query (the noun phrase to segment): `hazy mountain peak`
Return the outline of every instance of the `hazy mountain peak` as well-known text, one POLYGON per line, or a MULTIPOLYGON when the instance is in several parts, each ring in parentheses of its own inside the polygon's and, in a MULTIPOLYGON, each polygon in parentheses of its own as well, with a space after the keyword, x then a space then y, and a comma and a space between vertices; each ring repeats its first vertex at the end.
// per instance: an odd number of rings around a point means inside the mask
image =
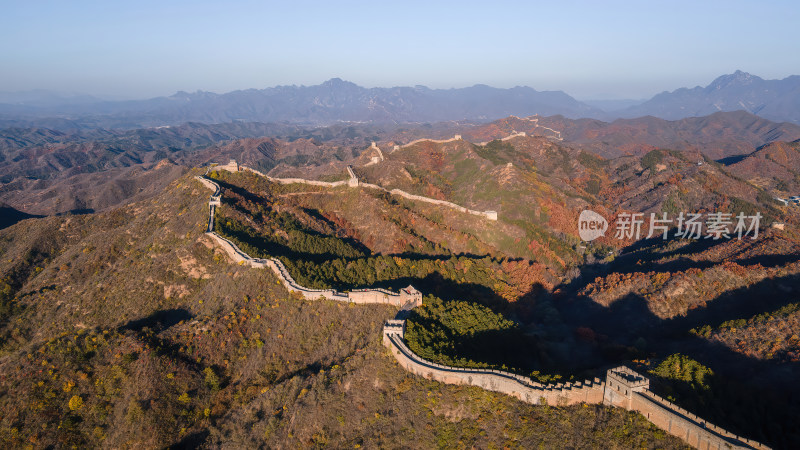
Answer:
POLYGON ((738 86, 745 86, 759 81, 763 81, 760 77, 749 74, 749 73, 738 70, 732 74, 723 75, 715 79, 712 83, 708 85, 707 89, 712 90, 717 90, 729 87, 738 86))
POLYGON ((323 86, 328 87, 359 87, 354 83, 343 80, 337 77, 334 77, 322 83, 323 86))
POLYGON ((673 120, 689 117, 707 116, 716 112, 743 110, 774 121, 785 121, 800 123, 800 110, 797 106, 800 99, 797 77, 789 77, 782 80, 766 80, 738 69, 735 73, 719 76, 707 86, 691 89, 683 88, 659 94, 643 104, 626 109, 620 114, 624 117, 637 117, 647 115, 673 120))
MULTIPOLYGON (((351 121, 381 123, 404 122, 431 122, 451 120, 490 120, 511 115, 525 116, 534 114, 549 115, 559 114, 569 117, 603 116, 602 112, 576 100, 562 92, 538 92, 531 88, 502 89, 480 84, 469 88, 447 89, 431 89, 423 86, 383 88, 366 88, 337 77, 313 86, 281 86, 259 90, 242 90, 219 94, 201 91, 192 93, 181 91, 170 96, 138 101, 104 103, 101 108, 90 108, 37 111, 33 110, 26 112, 42 117, 55 113, 91 117, 92 126, 102 125, 106 127, 146 127, 178 124, 193 121, 207 123, 223 123, 231 121, 288 122, 308 124, 327 124, 339 121, 351 121)), ((10 106, 0 105, 0 114, 17 111, 10 106)))

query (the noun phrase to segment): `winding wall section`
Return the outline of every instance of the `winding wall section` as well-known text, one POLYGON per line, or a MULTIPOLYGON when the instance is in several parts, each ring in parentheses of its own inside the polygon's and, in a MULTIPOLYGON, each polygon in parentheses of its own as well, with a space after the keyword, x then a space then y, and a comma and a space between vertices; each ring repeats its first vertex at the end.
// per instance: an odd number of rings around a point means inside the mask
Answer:
POLYGON ((220 185, 202 176, 196 177, 205 186, 214 191, 209 202, 209 221, 208 228, 206 233, 234 262, 256 268, 269 268, 275 273, 279 280, 289 292, 297 293, 307 299, 314 299, 325 298, 331 300, 354 303, 377 303, 390 304, 407 309, 422 305, 422 294, 412 286, 402 289, 397 293, 382 289, 361 289, 348 292, 340 292, 333 289, 313 289, 305 287, 296 282, 281 261, 276 258, 254 258, 243 251, 233 242, 221 236, 214 231, 214 218, 216 209, 221 203, 220 185))
MULTIPOLYGON (((734 434, 714 425, 649 391, 649 379, 624 366, 608 370, 605 382, 598 379, 545 385, 519 375, 499 370, 462 368, 446 366, 426 360, 412 352, 404 342, 405 320, 389 320, 383 327, 383 342, 403 368, 419 376, 449 384, 470 385, 509 395, 527 403, 563 406, 581 403, 604 404, 638 412, 655 425, 698 449, 770 449, 763 444, 734 434)), ((273 258, 252 258, 232 242, 214 232, 214 217, 216 208, 221 205, 221 190, 218 184, 202 176, 197 176, 198 181, 214 192, 209 199, 209 221, 207 233, 234 262, 254 267, 271 269, 288 291, 298 293, 307 299, 324 298, 337 301, 357 303, 387 303, 407 309, 422 305, 422 294, 411 286, 396 293, 382 289, 361 289, 343 293, 331 289, 327 290, 310 289, 297 284, 280 260, 273 258)), ((227 166, 218 166, 238 171, 239 167, 233 161, 227 166)), ((335 185, 349 183, 345 181, 335 185)))
POLYGON ((411 200, 420 201, 428 203, 448 207, 466 213, 479 216, 491 220, 497 220, 497 211, 481 211, 469 209, 451 202, 431 198, 412 194, 398 189, 389 190, 381 186, 374 184, 360 182, 353 171, 351 166, 347 167, 349 179, 344 181, 328 182, 295 178, 277 178, 271 177, 259 171, 246 166, 241 166, 232 160, 229 164, 225 165, 214 166, 212 170, 225 170, 233 172, 243 171, 247 171, 263 177, 272 182, 283 184, 302 184, 332 188, 341 186, 360 187, 379 190, 384 192, 411 200))
POLYGON ((544 385, 522 376, 498 370, 470 369, 446 366, 425 360, 412 352, 404 343, 405 320, 390 320, 384 325, 383 342, 403 368, 419 376, 449 384, 471 385, 513 396, 528 403, 563 406, 581 403, 605 404, 639 412, 655 425, 699 449, 769 449, 765 445, 734 434, 712 424, 649 391, 649 379, 624 366, 608 370, 605 382, 598 379, 562 384, 544 385))

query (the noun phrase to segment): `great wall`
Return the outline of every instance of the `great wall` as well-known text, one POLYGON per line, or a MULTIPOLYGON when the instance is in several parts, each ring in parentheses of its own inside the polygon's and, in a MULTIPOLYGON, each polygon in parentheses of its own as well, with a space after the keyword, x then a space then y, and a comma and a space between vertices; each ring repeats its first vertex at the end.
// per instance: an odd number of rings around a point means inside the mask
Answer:
MULTIPOLYGON (((545 385, 523 376, 499 370, 451 367, 425 360, 410 350, 404 342, 406 320, 396 319, 384 323, 382 342, 390 351, 401 367, 416 375, 447 384, 470 385, 512 396, 524 402, 539 405, 565 406, 582 403, 607 405, 638 412, 659 428, 699 449, 770 449, 763 444, 737 435, 708 422, 650 391, 648 378, 624 366, 608 369, 605 381, 598 379, 545 385)), ((284 265, 276 258, 253 258, 241 250, 232 242, 214 232, 214 219, 216 208, 221 206, 221 187, 204 176, 196 176, 202 184, 213 191, 209 201, 209 224, 206 232, 234 262, 256 268, 269 268, 289 292, 297 293, 309 300, 326 299, 344 302, 392 304, 406 311, 422 305, 422 294, 411 285, 397 293, 382 289, 357 289, 345 292, 307 288, 297 284, 284 265)), ((455 208, 483 216, 488 212, 473 211, 448 202, 416 196, 397 190, 388 191, 380 186, 359 183, 352 169, 348 167, 349 180, 335 182, 326 182, 289 178, 273 178, 255 170, 239 166, 234 160, 227 165, 214 166, 212 170, 249 171, 281 184, 297 183, 328 187, 344 186, 377 188, 390 193, 455 208)))
POLYGON ((358 303, 382 303, 395 305, 405 309, 409 309, 422 304, 422 294, 412 286, 402 289, 397 293, 382 289, 360 289, 347 292, 341 292, 331 289, 324 290, 307 288, 297 283, 280 260, 276 258, 254 258, 244 252, 234 243, 216 233, 214 229, 214 219, 216 210, 221 204, 221 189, 218 184, 202 176, 198 176, 197 179, 205 186, 214 191, 210 198, 209 205, 209 221, 206 235, 216 242, 225 253, 236 263, 256 268, 270 268, 289 292, 297 293, 309 300, 316 300, 322 298, 343 302, 358 303))
POLYGON ((608 369, 605 382, 599 379, 544 385, 522 376, 498 370, 472 369, 446 366, 425 360, 411 351, 404 343, 405 320, 388 320, 383 328, 383 344, 388 347, 400 365, 408 371, 420 376, 447 384, 470 385, 512 396, 524 402, 540 405, 565 406, 582 403, 613 406, 640 413, 657 427, 685 441, 690 445, 701 450, 712 449, 769 449, 765 445, 729 432, 704 420, 669 401, 658 396, 649 390, 649 379, 624 366, 608 369))
POLYGON ((255 169, 237 164, 235 160, 231 160, 228 164, 214 166, 214 170, 224 170, 232 172, 247 171, 265 178, 272 182, 283 184, 303 184, 321 187, 335 188, 341 186, 370 188, 412 200, 420 201, 450 208, 466 213, 483 217, 492 220, 497 220, 497 211, 480 211, 467 208, 448 201, 430 198, 413 194, 397 189, 393 189, 389 190, 379 185, 361 182, 356 176, 351 166, 347 167, 349 178, 343 181, 329 182, 296 178, 277 178, 269 176, 255 169))
MULTIPOLYGON (((280 178, 272 177, 250 167, 238 165, 234 159, 227 164, 214 166, 216 170, 225 170, 233 172, 248 171, 280 184, 302 184, 332 188, 341 186, 356 187, 361 187, 378 190, 411 200, 420 201, 450 208, 466 213, 484 217, 490 220, 497 220, 497 212, 492 210, 482 211, 474 210, 443 200, 412 194, 399 189, 388 189, 375 184, 361 182, 357 177, 351 166, 346 166, 349 178, 343 181, 329 182, 296 178, 280 178)), ((463 140, 461 134, 456 134, 453 138, 439 140, 427 138, 421 138, 402 145, 394 145, 393 151, 407 148, 422 142, 428 142, 440 144, 463 140)), ((368 150, 376 151, 377 155, 372 157, 365 167, 377 164, 385 160, 383 153, 376 143, 372 142, 368 150)), ((541 127, 556 134, 550 138, 562 140, 560 132, 538 124, 538 117, 530 118, 520 118, 516 116, 510 116, 519 120, 524 120, 534 123, 536 127, 541 127)), ((518 137, 526 137, 526 132, 514 132, 498 140, 505 141, 518 137)), ((481 142, 474 145, 485 146, 489 142, 481 142)))
POLYGON ((555 136, 547 136, 559 141, 563 141, 563 138, 561 132, 545 126, 539 124, 539 118, 537 113, 536 115, 523 118, 518 117, 514 115, 508 116, 512 118, 519 120, 526 121, 530 122, 534 124, 536 128, 542 128, 553 133, 555 136))

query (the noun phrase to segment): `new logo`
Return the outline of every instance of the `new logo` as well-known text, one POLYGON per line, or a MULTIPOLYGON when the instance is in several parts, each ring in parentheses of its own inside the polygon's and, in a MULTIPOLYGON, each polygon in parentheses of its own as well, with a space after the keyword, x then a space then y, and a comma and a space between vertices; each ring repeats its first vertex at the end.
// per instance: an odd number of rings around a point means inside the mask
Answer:
POLYGON ((584 241, 589 242, 604 235, 608 228, 608 222, 603 216, 591 210, 583 210, 579 216, 578 225, 579 236, 584 241))

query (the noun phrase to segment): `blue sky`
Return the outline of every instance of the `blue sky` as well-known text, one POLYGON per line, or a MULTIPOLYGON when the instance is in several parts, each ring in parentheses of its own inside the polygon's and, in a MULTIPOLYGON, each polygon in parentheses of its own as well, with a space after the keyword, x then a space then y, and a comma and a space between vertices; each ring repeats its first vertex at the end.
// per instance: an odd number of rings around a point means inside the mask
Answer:
POLYGON ((708 84, 717 76, 740 69, 770 80, 800 73, 800 39, 795 28, 800 21, 800 3, 789 1, 582 1, 382 2, 324 1, 136 1, 0 1, 0 91, 17 91, 37 88, 127 98, 140 98, 171 94, 179 90, 217 92, 291 84, 317 84, 336 76, 367 87, 422 85, 437 88, 463 87, 479 83, 500 87, 527 85, 539 90, 563 90, 579 99, 614 98, 645 98, 665 90, 708 84))

